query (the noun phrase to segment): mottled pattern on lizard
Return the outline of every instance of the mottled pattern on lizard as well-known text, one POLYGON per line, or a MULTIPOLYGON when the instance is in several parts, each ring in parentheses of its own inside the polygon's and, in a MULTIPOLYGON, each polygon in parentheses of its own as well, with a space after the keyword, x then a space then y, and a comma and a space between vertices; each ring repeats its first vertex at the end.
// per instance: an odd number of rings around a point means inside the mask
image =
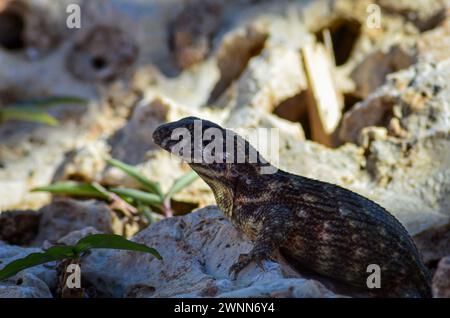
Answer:
MULTIPOLYGON (((172 133, 177 128, 184 128, 194 136, 194 122, 200 123, 203 134, 208 128, 217 128, 224 136, 231 133, 237 146, 229 153, 224 145, 224 157, 235 155, 240 151, 245 151, 245 162, 239 163, 202 162, 189 164, 211 188, 220 209, 230 219, 237 229, 243 232, 255 245, 248 254, 241 254, 238 260, 230 269, 230 273, 236 275, 251 262, 261 265, 264 260, 271 259, 277 250, 297 269, 305 268, 327 277, 367 290, 368 264, 378 264, 381 269, 381 289, 377 290, 379 296, 392 297, 430 297, 430 276, 411 237, 399 221, 382 207, 369 199, 336 185, 296 175, 280 170, 273 174, 263 174, 261 168, 271 165, 259 155, 256 163, 251 163, 248 156, 249 149, 256 151, 250 144, 239 136, 211 122, 193 117, 188 117, 178 121, 162 125, 153 134, 154 141, 167 151, 173 152, 173 147, 180 142, 178 138, 173 138, 172 133), (246 148, 238 146, 242 141, 246 148)), ((211 140, 192 141, 188 144, 192 160, 196 151, 203 153, 211 140)), ((186 154, 178 153, 186 158, 186 154)))

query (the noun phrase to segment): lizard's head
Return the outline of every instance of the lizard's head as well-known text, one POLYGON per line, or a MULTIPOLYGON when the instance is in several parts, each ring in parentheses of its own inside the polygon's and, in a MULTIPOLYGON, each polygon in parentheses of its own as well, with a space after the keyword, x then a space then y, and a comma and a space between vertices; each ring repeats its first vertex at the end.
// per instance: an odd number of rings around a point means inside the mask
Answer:
POLYGON ((267 163, 249 143, 230 130, 225 129, 218 125, 210 121, 200 119, 196 117, 187 117, 180 120, 161 125, 154 131, 153 136, 154 142, 164 149, 180 157, 184 160, 202 177, 207 178, 231 180, 241 175, 250 176, 258 172, 262 164, 267 165, 267 163))

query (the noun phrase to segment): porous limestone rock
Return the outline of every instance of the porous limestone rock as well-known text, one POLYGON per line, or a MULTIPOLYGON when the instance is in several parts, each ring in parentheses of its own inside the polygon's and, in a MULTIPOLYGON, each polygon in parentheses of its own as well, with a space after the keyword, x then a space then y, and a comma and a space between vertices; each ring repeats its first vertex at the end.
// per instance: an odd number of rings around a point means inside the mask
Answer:
POLYGON ((47 285, 41 280, 32 274, 26 273, 21 274, 17 274, 14 278, 12 278, 0 283, 0 298, 52 298, 52 295, 47 285))
MULTIPOLYGON (((26 282, 23 287, 25 287, 24 293, 33 293, 33 286, 38 294, 47 293, 48 288, 52 289, 56 287, 57 279, 56 271, 53 266, 57 263, 53 262, 45 265, 40 265, 23 270, 7 280, 0 283, 0 286, 8 286, 10 287, 15 284, 17 288, 15 292, 20 293, 20 285, 16 285, 21 279, 26 282), (46 289, 43 285, 49 286, 46 289), (27 291, 28 286, 30 289, 27 291)), ((12 245, 8 245, 1 241, 0 242, 0 269, 16 259, 23 258, 32 253, 42 252, 42 249, 38 248, 26 248, 12 245)), ((3 296, 7 298, 7 295, 3 296)), ((48 295, 43 297, 49 297, 48 295)))
POLYGON ((346 142, 356 142, 362 129, 369 126, 379 126, 386 127, 391 135, 403 138, 419 138, 431 134, 435 131, 442 131, 446 132, 449 130, 450 112, 449 96, 450 92, 450 60, 446 60, 436 64, 426 63, 415 64, 406 70, 390 75, 387 83, 378 89, 365 100, 357 105, 350 111, 345 114, 340 131, 340 138, 346 142))
POLYGON ((262 296, 327 297, 336 297, 336 294, 327 289, 319 282, 302 278, 284 277, 280 265, 273 262, 265 262, 266 272, 253 264, 242 271, 237 280, 233 281, 228 275, 228 269, 235 261, 240 253, 248 252, 251 248, 251 243, 237 231, 216 207, 208 207, 185 216, 170 218, 152 225, 135 236, 132 240, 157 248, 164 260, 158 260, 151 255, 129 251, 103 250, 94 251, 82 261, 81 269, 85 279, 95 286, 99 294, 107 296, 124 297, 254 297, 262 296))

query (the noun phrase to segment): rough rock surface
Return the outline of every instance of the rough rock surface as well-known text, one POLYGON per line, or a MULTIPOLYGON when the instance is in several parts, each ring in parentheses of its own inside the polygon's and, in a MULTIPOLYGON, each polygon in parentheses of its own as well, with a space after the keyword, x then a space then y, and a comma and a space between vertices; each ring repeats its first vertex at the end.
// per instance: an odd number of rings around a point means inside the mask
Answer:
MULTIPOLYGON (((159 261, 150 255, 136 252, 112 250, 96 250, 82 259, 81 268, 84 281, 95 288, 97 296, 132 297, 316 297, 368 296, 361 292, 322 277, 296 272, 279 256, 277 262, 264 262, 264 271, 253 263, 239 275, 237 280, 231 280, 228 274, 228 268, 236 259, 240 253, 248 252, 252 246, 248 240, 240 234, 214 205, 191 213, 185 216, 170 218, 152 225, 135 236, 133 240, 154 247, 161 253, 163 260, 159 261)), ((50 265, 41 265, 26 270, 0 284, 0 297, 51 297, 50 290, 56 289, 56 272, 50 265)), ((33 252, 40 252, 40 248, 24 248, 0 243, 0 260, 2 265, 33 252)), ((439 265, 434 280, 434 292, 436 297, 445 297, 448 288, 446 262, 444 258, 439 265)), ((60 238, 56 243, 72 245, 87 235, 99 233, 97 229, 89 226, 60 238)))
POLYGON ((0 298, 51 298, 52 295, 47 285, 41 280, 35 276, 31 274, 24 273, 16 275, 13 279, 6 280, 5 282, 0 283, 0 298))
POLYGON ((82 201, 70 199, 57 200, 41 209, 42 216, 40 221, 38 234, 32 245, 39 246, 45 241, 55 242, 62 237, 74 231, 83 229, 89 226, 91 226, 104 233, 112 233, 113 231, 111 212, 110 208, 104 203, 100 201, 91 200, 87 201, 82 201))
POLYGON ((149 255, 126 251, 102 250, 95 251, 82 262, 81 267, 86 279, 97 288, 98 292, 103 295, 119 297, 281 297, 289 296, 298 297, 335 297, 336 295, 317 281, 297 277, 284 277, 282 267, 276 263, 270 262, 265 263, 267 271, 263 271, 255 265, 245 269, 236 281, 229 280, 228 269, 240 253, 247 252, 251 247, 250 242, 240 235, 216 207, 208 207, 185 216, 168 219, 153 225, 136 235, 133 240, 155 247, 164 259, 160 261, 149 255))
MULTIPOLYGON (((34 287, 36 287, 36 292, 41 295, 47 291, 56 287, 57 278, 55 269, 50 266, 54 265, 54 264, 41 265, 26 269, 7 280, 0 283, 0 286, 11 286, 15 284, 18 288, 16 292, 20 293, 20 282, 21 278, 28 277, 28 282, 23 286, 27 289, 23 292, 32 292, 34 287), (46 288, 42 287, 46 284, 46 288)), ((22 258, 31 253, 35 253, 43 251, 39 248, 24 248, 22 247, 4 244, 4 242, 0 241, 0 268, 13 261, 19 258, 22 258)))
POLYGON ((362 129, 369 126, 381 126, 387 128, 390 135, 402 138, 423 137, 435 131, 448 131, 448 123, 450 119, 449 88, 450 78, 450 61, 448 60, 435 64, 423 63, 416 64, 406 70, 390 75, 387 83, 362 102, 358 104, 350 111, 345 114, 340 132, 341 140, 348 142, 356 142, 362 129))
POLYGON ((433 278, 432 289, 434 297, 441 298, 450 298, 450 255, 440 260, 436 272, 433 278))
POLYGON ((36 236, 38 232, 41 213, 30 210, 25 211, 7 211, 0 214, 0 241, 3 241, 13 245, 20 245, 29 244, 36 236))
POLYGON ((418 248, 422 253, 423 259, 426 264, 430 264, 437 263, 441 259, 450 254, 450 223, 449 223, 439 227, 432 227, 414 237, 414 240, 418 248))

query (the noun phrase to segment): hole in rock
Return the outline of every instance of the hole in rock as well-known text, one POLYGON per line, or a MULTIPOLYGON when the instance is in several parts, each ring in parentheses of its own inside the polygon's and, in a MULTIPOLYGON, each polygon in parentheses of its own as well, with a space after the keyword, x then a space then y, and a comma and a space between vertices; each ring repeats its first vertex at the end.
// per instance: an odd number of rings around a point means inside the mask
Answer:
POLYGON ((6 9, 4 12, 0 12, 0 46, 8 50, 14 51, 23 49, 25 46, 23 36, 25 25, 24 21, 23 16, 18 13, 11 10, 6 9))
POLYGON ((311 129, 307 110, 308 100, 308 95, 307 91, 303 91, 287 99, 282 102, 275 108, 273 113, 279 117, 288 120, 292 122, 299 122, 303 128, 306 139, 311 140, 311 129))
POLYGON ((303 115, 307 110, 307 96, 306 91, 304 91, 285 100, 275 107, 274 114, 281 118, 294 122, 298 122, 303 115))
POLYGON ((337 67, 346 63, 350 57, 356 42, 360 36, 361 30, 361 25, 358 21, 350 19, 342 19, 342 18, 334 21, 327 26, 319 30, 316 34, 318 41, 324 43, 324 38, 323 31, 327 29, 330 31, 331 39, 337 67))
POLYGON ((355 104, 363 100, 362 98, 353 93, 348 93, 344 94, 344 107, 343 114, 348 111, 352 109, 355 104))
POLYGON ((105 58, 104 58, 100 56, 96 56, 98 57, 94 57, 91 61, 91 63, 94 69, 99 70, 101 70, 108 66, 106 65, 108 64, 105 58))
POLYGON ((87 29, 85 33, 76 40, 66 58, 66 65, 71 74, 77 79, 87 81, 101 81, 108 82, 115 79, 119 76, 125 76, 131 70, 139 51, 134 38, 125 31, 114 26, 98 24, 87 29))

